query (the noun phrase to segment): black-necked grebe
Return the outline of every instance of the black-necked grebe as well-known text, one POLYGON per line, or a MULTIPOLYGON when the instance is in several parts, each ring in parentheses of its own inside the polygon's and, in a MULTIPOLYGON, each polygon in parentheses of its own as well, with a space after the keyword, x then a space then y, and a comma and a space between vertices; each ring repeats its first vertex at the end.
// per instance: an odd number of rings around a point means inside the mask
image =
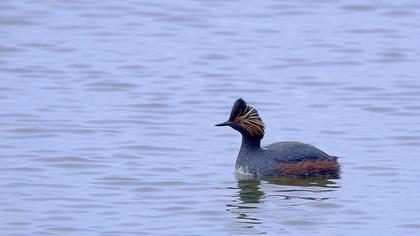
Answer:
POLYGON ((264 125, 257 111, 252 107, 247 105, 245 101, 240 98, 234 102, 228 121, 215 125, 218 126, 229 126, 238 131, 242 134, 242 144, 235 165, 236 173, 240 175, 250 175, 255 177, 268 176, 281 176, 302 177, 325 176, 333 176, 335 177, 339 175, 340 168, 337 162, 337 157, 327 155, 326 153, 311 145, 293 141, 277 142, 261 148, 260 143, 264 135, 264 125))

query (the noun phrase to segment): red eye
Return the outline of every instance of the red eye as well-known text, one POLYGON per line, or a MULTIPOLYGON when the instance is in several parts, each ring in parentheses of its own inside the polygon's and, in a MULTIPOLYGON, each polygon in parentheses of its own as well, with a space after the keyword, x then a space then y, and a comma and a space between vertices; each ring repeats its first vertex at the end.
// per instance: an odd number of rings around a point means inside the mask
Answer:
POLYGON ((240 118, 238 117, 237 116, 234 120, 235 123, 239 123, 240 122, 240 118))

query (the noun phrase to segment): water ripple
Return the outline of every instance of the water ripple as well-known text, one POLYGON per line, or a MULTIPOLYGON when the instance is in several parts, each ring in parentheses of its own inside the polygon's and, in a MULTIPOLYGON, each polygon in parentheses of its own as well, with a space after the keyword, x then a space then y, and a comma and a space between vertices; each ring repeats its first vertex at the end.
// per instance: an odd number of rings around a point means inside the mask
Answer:
POLYGON ((381 1, 356 3, 331 1, 243 2, 182 0, 175 2, 144 1, 140 4, 130 1, 53 1, 47 2, 1 1, 0 33, 4 42, 0 47, 0 119, 0 185, 3 189, 0 204, 2 235, 183 235, 288 234, 292 235, 328 233, 334 235, 374 232, 381 235, 416 234, 420 225, 416 177, 420 177, 417 162, 420 144, 419 114, 420 88, 418 62, 420 54, 418 45, 420 4, 412 2, 381 1), (241 96, 258 110, 267 126, 262 145, 285 140, 296 140, 313 144, 330 154, 340 156, 342 179, 293 179, 283 178, 237 181, 233 171, 241 136, 230 129, 215 128, 212 124, 228 118, 231 103, 241 96))

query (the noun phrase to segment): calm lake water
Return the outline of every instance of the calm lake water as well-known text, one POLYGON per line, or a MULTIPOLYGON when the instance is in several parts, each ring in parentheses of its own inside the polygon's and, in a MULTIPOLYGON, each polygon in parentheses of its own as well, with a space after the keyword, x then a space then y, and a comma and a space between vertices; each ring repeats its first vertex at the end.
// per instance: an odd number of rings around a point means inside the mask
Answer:
POLYGON ((245 234, 338 235, 415 235, 420 231, 420 37, 420 1, 414 1, 277 1, 251 2, 229 1, 43 1, 24 0, 0 2, 0 235, 241 235, 245 234), (240 142, 240 135, 230 128, 217 128, 212 125, 227 119, 232 103, 241 96, 258 110, 267 126, 264 144, 280 141, 295 140, 312 144, 332 155, 341 156, 342 174, 340 179, 320 180, 277 179, 256 181, 237 181, 234 175, 234 165, 240 142))

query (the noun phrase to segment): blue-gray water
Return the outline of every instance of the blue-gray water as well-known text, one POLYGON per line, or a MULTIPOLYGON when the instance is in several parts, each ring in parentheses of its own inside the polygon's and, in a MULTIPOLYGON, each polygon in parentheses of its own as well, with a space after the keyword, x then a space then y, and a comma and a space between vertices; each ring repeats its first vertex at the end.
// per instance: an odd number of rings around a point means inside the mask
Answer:
POLYGON ((420 1, 414 1, 209 1, 0 1, 0 235, 184 235, 294 234, 331 235, 413 235, 420 231, 420 47, 420 1), (241 96, 258 110, 267 126, 264 144, 285 140, 296 140, 313 144, 330 154, 341 156, 342 176, 337 180, 287 180, 238 182, 234 176, 234 164, 240 141, 239 134, 228 128, 217 128, 212 125, 226 119, 233 101, 241 96))

